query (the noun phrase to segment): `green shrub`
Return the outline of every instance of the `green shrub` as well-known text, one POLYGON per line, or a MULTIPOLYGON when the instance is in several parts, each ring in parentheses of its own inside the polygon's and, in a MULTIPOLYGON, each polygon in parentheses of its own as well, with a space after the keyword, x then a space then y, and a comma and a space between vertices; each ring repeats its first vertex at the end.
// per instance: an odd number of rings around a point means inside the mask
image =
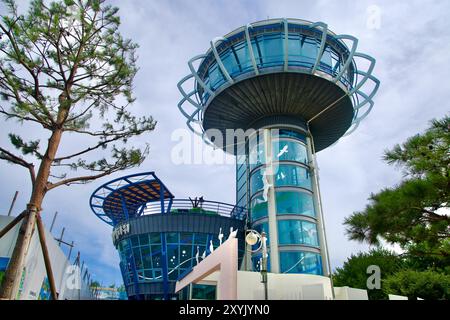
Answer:
POLYGON ((383 282, 382 289, 385 294, 394 294, 406 296, 410 299, 417 299, 417 297, 427 300, 450 299, 450 276, 430 270, 424 271, 403 270, 387 277, 383 282))

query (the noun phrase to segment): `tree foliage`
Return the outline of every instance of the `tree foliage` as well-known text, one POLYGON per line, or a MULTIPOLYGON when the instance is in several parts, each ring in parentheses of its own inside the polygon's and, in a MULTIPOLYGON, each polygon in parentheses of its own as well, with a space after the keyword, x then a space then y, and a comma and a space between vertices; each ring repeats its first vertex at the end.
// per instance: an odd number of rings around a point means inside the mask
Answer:
POLYGON ((444 274, 429 270, 425 271, 404 270, 388 277, 383 282, 383 291, 387 294, 394 294, 406 296, 410 299, 414 299, 421 298, 427 300, 439 300, 443 299, 447 300, 450 299, 450 275, 444 274))
POLYGON ((57 186, 88 182, 103 176, 139 165, 148 153, 148 145, 141 149, 124 146, 128 139, 154 129, 155 123, 152 117, 136 117, 127 109, 133 101, 133 79, 138 69, 136 65, 136 53, 137 45, 130 40, 123 38, 118 29, 120 22, 117 8, 105 4, 100 0, 68 0, 48 3, 41 0, 32 0, 27 14, 19 14, 14 0, 2 0, 9 13, 1 16, 0 29, 0 113, 7 119, 14 120, 31 128, 33 123, 50 133, 49 141, 42 141, 22 135, 17 132, 9 134, 9 140, 19 155, 5 146, 0 146, 0 159, 28 168, 34 189, 36 183, 42 186, 41 195, 57 186), (80 136, 85 145, 67 155, 57 152, 63 134, 80 136), (103 155, 98 159, 92 159, 89 155, 93 150, 103 155), (39 163, 39 171, 35 171, 35 164, 39 163))
POLYGON ((378 244, 381 238, 392 244, 398 244, 410 254, 416 256, 426 256, 442 266, 449 265, 450 245, 449 241, 450 231, 449 225, 450 219, 448 214, 450 199, 450 118, 446 116, 442 119, 432 121, 430 127, 422 134, 418 134, 410 138, 401 145, 397 145, 391 150, 386 151, 384 157, 385 161, 402 169, 405 179, 398 185, 392 188, 386 188, 377 193, 370 196, 370 202, 364 211, 356 212, 349 217, 345 219, 346 231, 351 240, 366 241, 371 244, 378 244))
POLYGON ((367 289, 367 278, 370 276, 367 273, 367 268, 372 265, 380 266, 381 276, 382 281, 402 268, 404 264, 403 260, 395 254, 385 249, 378 248, 370 250, 368 253, 363 252, 353 255, 345 262, 341 268, 337 268, 333 276, 333 284, 336 286, 348 286, 354 288, 364 289, 368 291, 369 300, 374 300, 387 299, 387 295, 383 290, 383 286, 379 289, 367 289))

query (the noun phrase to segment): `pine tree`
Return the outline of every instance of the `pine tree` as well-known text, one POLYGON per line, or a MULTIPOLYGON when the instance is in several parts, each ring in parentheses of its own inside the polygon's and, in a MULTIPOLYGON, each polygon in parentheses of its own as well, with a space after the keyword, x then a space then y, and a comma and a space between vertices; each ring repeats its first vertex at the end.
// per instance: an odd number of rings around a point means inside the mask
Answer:
MULTIPOLYGON (((9 147, 0 146, 0 159, 25 168, 29 172, 32 192, 26 209, 20 216, 23 220, 16 245, 3 280, 0 298, 13 298, 17 287, 25 255, 35 223, 41 232, 42 226, 40 216, 43 201, 47 193, 57 187, 89 182, 112 173, 140 165, 148 152, 148 145, 143 148, 123 147, 128 139, 153 130, 156 124, 152 117, 135 117, 128 109, 134 100, 132 92, 133 79, 137 71, 136 60, 137 45, 130 40, 122 37, 118 29, 120 22, 117 8, 106 5, 100 0, 67 0, 46 4, 41 0, 31 1, 27 14, 19 14, 16 3, 12 0, 2 0, 7 13, 2 15, 0 23, 0 114, 9 120, 16 120, 25 127, 37 126, 48 133, 48 141, 41 141, 14 133, 9 133, 9 140, 18 151, 12 151, 9 147), (66 135, 72 137, 76 135, 81 136, 87 145, 69 154, 58 152, 63 144, 61 138, 66 135), (109 154, 93 161, 92 154, 109 154)), ((51 272, 51 267, 46 259, 47 273, 51 272)), ((46 250, 44 241, 43 253, 45 258, 46 250)))
POLYGON ((449 215, 450 197, 450 118, 446 116, 439 120, 433 120, 430 127, 422 134, 418 134, 408 139, 405 143, 385 152, 384 159, 387 163, 394 165, 403 170, 404 180, 398 185, 392 188, 388 188, 370 196, 370 202, 364 211, 354 213, 345 220, 346 230, 350 239, 376 244, 382 239, 392 244, 398 244, 410 255, 418 258, 434 267, 444 268, 449 265, 450 251, 450 219, 449 215))

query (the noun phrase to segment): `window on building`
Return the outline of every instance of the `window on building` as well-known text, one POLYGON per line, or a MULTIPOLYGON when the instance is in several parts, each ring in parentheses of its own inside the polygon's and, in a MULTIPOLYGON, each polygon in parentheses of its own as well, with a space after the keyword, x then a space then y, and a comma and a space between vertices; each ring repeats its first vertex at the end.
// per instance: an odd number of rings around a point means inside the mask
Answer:
POLYGON ((280 245, 292 245, 296 244, 305 245, 318 246, 318 240, 317 229, 316 224, 311 222, 300 220, 278 220, 278 240, 280 245))
POLYGON ((299 251, 281 251, 279 255, 280 259, 280 271, 283 273, 300 273, 313 274, 322 275, 322 268, 321 257, 319 254, 315 253, 299 251))
POLYGON ((275 192, 277 214, 294 214, 305 215, 315 217, 315 213, 312 194, 304 192, 298 191, 280 191, 275 192))
MULTIPOLYGON (((286 186, 290 186, 301 187, 310 190, 312 189, 311 176, 310 178, 309 170, 303 167, 295 165, 287 164, 280 164, 278 167, 274 178, 275 182, 275 187, 286 186)), ((255 178, 255 184, 257 181, 255 178)))
POLYGON ((254 221, 264 217, 267 217, 268 213, 267 201, 265 200, 264 199, 262 195, 256 195, 251 201, 251 220, 254 221))

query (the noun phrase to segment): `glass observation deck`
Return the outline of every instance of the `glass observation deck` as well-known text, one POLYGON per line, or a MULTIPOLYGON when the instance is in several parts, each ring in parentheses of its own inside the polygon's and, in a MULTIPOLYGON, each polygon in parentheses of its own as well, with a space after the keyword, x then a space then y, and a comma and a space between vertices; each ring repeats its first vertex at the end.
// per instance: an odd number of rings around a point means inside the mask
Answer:
POLYGON ((193 132, 202 136, 208 144, 213 144, 205 132, 212 127, 221 130, 228 128, 239 128, 255 119, 275 115, 294 115, 306 122, 324 110, 333 102, 336 114, 330 113, 325 116, 324 123, 317 123, 314 132, 317 136, 328 135, 323 142, 318 141, 317 150, 325 148, 346 133, 352 132, 373 107, 373 98, 379 87, 379 81, 372 74, 375 64, 375 59, 365 54, 356 52, 358 41, 355 37, 348 35, 337 35, 329 30, 327 24, 320 22, 315 23, 296 19, 270 19, 243 26, 222 37, 217 37, 210 42, 210 48, 206 53, 195 56, 187 62, 191 73, 178 82, 178 87, 183 97, 177 106, 187 119, 187 125, 193 132), (328 126, 333 123, 339 123, 336 127, 328 126), (284 74, 290 77, 279 78, 284 74), (308 94, 299 94, 302 90, 308 94))
MULTIPOLYGON (((353 61, 346 67, 345 62, 348 58, 350 52, 345 44, 334 38, 331 34, 321 54, 320 60, 316 59, 321 48, 320 44, 321 32, 307 24, 303 25, 287 23, 288 34, 286 38, 284 20, 283 23, 275 22, 253 27, 247 30, 249 34, 251 46, 246 42, 246 29, 237 32, 219 41, 215 48, 226 71, 232 79, 237 79, 254 74, 254 62, 259 73, 285 71, 285 62, 288 70, 300 72, 309 72, 312 68, 336 79, 339 75, 338 81, 348 90, 352 90, 356 66, 353 61)), ((228 82, 226 74, 221 68, 219 60, 215 59, 214 50, 209 50, 198 69, 198 73, 205 86, 214 92, 218 90, 228 82)), ((202 104, 206 104, 210 95, 208 90, 204 90, 201 84, 197 82, 197 90, 200 96, 202 104)))

